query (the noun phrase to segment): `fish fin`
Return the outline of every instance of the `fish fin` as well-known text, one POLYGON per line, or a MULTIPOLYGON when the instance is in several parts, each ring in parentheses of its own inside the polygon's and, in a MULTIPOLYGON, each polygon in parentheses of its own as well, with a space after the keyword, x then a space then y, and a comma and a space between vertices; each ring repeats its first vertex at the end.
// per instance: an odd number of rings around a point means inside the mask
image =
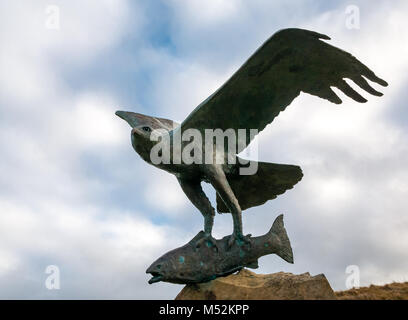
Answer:
POLYGON ((268 234, 274 233, 279 239, 281 243, 280 247, 278 250, 277 255, 278 255, 283 259, 288 262, 293 264, 294 262, 293 258, 293 254, 289 238, 288 237, 286 230, 284 227, 283 218, 283 214, 280 214, 275 220, 268 234))
POLYGON ((259 268, 258 261, 259 260, 254 260, 256 261, 253 261, 245 265, 244 266, 248 268, 255 269, 259 268))
POLYGON ((208 280, 204 281, 205 282, 212 280, 219 277, 224 277, 234 273, 243 269, 243 266, 237 266, 239 267, 235 267, 225 272, 217 274, 216 275, 209 278, 208 280))
POLYGON ((204 231, 201 230, 196 236, 187 243, 187 245, 195 245, 197 241, 204 237, 205 234, 204 231))

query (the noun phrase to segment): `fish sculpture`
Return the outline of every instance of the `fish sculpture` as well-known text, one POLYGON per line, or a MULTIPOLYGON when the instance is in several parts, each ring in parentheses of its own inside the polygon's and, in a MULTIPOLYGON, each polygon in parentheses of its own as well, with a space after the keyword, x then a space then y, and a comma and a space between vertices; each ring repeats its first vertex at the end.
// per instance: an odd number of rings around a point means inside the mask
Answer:
POLYGON ((289 263, 293 263, 293 254, 289 239, 283 223, 283 215, 279 215, 275 220, 271 228, 265 235, 257 237, 250 237, 251 244, 242 241, 231 247, 228 244, 228 236, 216 241, 216 246, 210 241, 204 241, 198 248, 196 243, 206 235, 201 230, 194 238, 185 245, 168 252, 154 262, 145 272, 152 275, 149 284, 155 283, 160 281, 180 284, 197 283, 205 282, 216 279, 218 277, 226 276, 240 270, 245 267, 256 269, 258 266, 258 259, 263 256, 271 254, 276 254, 289 263))

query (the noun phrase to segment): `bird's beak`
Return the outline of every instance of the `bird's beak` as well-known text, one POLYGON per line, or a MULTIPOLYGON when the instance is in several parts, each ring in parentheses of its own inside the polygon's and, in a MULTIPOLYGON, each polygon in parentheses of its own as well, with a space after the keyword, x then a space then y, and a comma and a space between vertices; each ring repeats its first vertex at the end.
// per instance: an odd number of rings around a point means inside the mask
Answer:
POLYGON ((134 113, 130 112, 122 111, 116 111, 115 114, 119 117, 126 121, 132 128, 136 127, 138 124, 138 120, 134 113))

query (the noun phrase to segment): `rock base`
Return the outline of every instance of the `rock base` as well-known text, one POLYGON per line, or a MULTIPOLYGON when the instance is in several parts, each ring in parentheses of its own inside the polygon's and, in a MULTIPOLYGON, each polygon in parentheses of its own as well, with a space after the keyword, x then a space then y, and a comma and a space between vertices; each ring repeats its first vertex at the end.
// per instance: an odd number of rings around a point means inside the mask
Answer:
POLYGON ((312 277, 309 273, 297 275, 282 272, 271 274, 257 274, 246 269, 242 269, 239 273, 219 278, 209 282, 197 284, 190 284, 185 286, 177 296, 175 300, 323 300, 332 300, 336 299, 335 294, 323 273, 312 277))
POLYGON ((394 283, 387 284, 382 286, 375 285, 371 285, 368 287, 364 287, 357 289, 348 289, 350 290, 336 292, 337 299, 342 300, 408 300, 408 282, 402 283, 398 283, 394 282, 394 283))

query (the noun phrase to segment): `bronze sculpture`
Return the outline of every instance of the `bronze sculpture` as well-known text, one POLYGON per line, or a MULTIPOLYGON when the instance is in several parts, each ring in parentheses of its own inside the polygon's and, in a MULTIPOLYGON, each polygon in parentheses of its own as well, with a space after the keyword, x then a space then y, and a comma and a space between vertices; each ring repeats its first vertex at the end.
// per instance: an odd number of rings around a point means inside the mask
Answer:
MULTIPOLYGON (((328 36, 307 30, 297 29, 285 29, 276 33, 261 46, 226 83, 204 101, 179 125, 168 119, 151 117, 131 112, 117 111, 116 114, 128 122, 132 128, 131 138, 134 149, 146 161, 175 175, 179 182, 183 191, 204 217, 204 234, 195 240, 197 249, 204 243, 218 248, 219 242, 211 236, 215 211, 201 187, 202 180, 213 185, 217 193, 217 212, 231 212, 233 219, 233 233, 228 240, 228 247, 246 245, 251 243, 250 235, 243 236, 241 210, 262 204, 292 188, 302 177, 302 170, 298 166, 256 162, 258 171, 251 175, 240 174, 244 161, 236 156, 248 146, 255 135, 240 136, 240 129, 255 129, 261 131, 302 92, 311 94, 339 105, 342 101, 330 87, 335 87, 357 102, 363 103, 368 101, 349 86, 344 79, 349 79, 369 93, 376 96, 383 95, 370 86, 366 79, 387 87, 387 82, 379 78, 367 67, 350 54, 319 39, 330 40, 328 36), (196 129, 204 136, 207 129, 230 131, 239 139, 235 140, 232 153, 225 145, 214 145, 215 153, 211 155, 212 162, 200 163, 176 163, 173 157, 187 149, 189 141, 182 141, 180 147, 176 151, 175 136, 190 129, 196 129), (170 161, 163 163, 152 163, 151 152, 156 143, 151 137, 155 130, 163 130, 169 134, 168 146, 172 150, 170 161), (224 161, 219 164, 216 160, 220 154, 224 161)), ((201 159, 206 157, 206 142, 195 142, 194 147, 201 147, 201 159)))
POLYGON ((251 238, 251 245, 247 244, 240 245, 229 248, 228 243, 228 236, 217 241, 218 252, 212 245, 206 245, 201 248, 197 249, 196 242, 204 237, 202 230, 188 243, 182 247, 172 250, 161 257, 150 266, 146 272, 153 276, 149 281, 150 284, 160 281, 175 283, 197 283, 209 281, 221 276, 226 276, 237 271, 245 267, 254 268, 258 268, 258 258, 265 255, 272 254, 276 254, 289 263, 293 263, 293 254, 289 239, 283 224, 283 215, 279 215, 276 219, 268 233, 262 236, 251 238))

